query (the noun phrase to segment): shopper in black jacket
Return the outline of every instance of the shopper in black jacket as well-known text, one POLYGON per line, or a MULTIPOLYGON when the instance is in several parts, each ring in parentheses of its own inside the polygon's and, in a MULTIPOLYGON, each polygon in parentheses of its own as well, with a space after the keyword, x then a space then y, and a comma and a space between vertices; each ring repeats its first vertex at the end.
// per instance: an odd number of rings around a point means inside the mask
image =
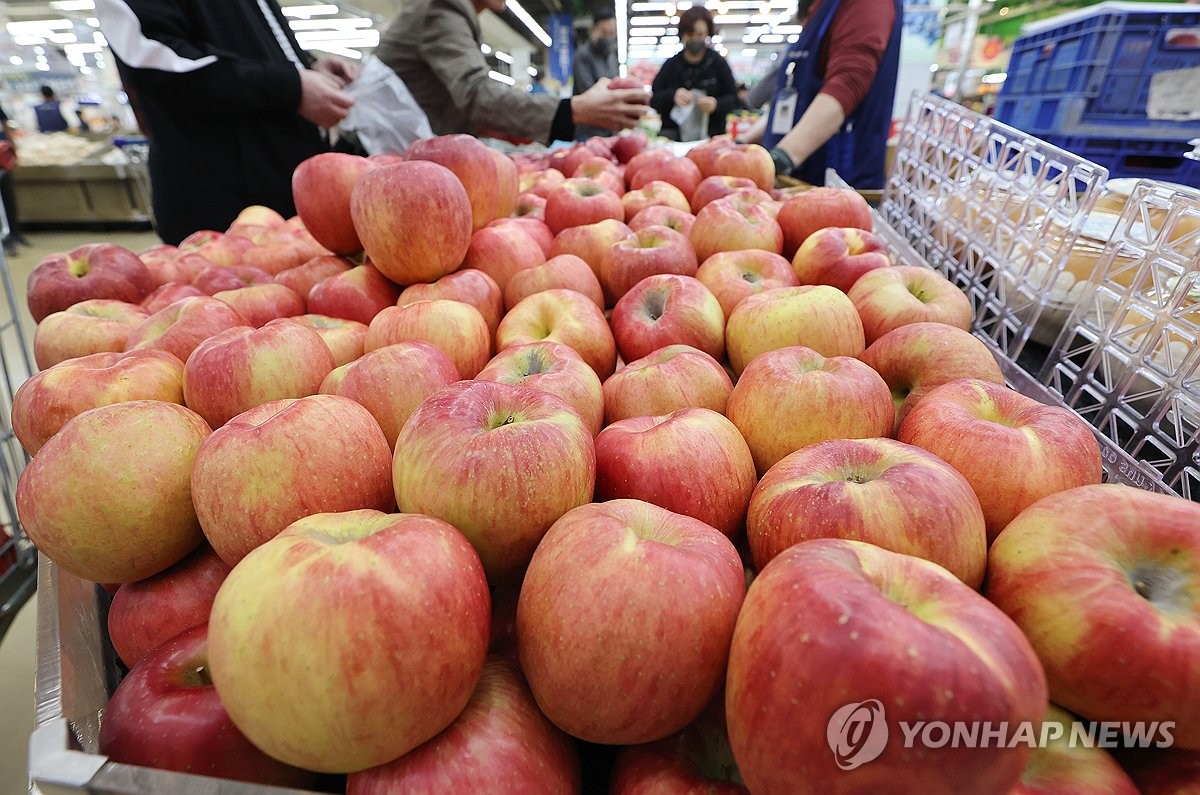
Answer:
POLYGON ((681 13, 678 28, 683 50, 666 61, 653 81, 651 105, 662 117, 662 136, 679 139, 679 125, 669 116, 675 107, 685 107, 695 102, 701 111, 709 114, 708 135, 713 136, 723 134, 726 127, 725 116, 737 107, 737 86, 730 67, 724 58, 709 46, 709 38, 713 29, 713 16, 703 6, 694 6, 681 13), (705 95, 697 99, 692 91, 701 91, 705 95))
POLYGON ((290 184, 293 168, 303 160, 328 148, 320 128, 333 127, 344 118, 352 102, 340 89, 355 76, 355 69, 337 60, 316 61, 299 46, 275 0, 95 0, 102 31, 116 55, 119 72, 150 141, 150 171, 157 231, 164 241, 175 245, 194 230, 227 228, 244 206, 263 204, 287 216, 295 213, 290 184))

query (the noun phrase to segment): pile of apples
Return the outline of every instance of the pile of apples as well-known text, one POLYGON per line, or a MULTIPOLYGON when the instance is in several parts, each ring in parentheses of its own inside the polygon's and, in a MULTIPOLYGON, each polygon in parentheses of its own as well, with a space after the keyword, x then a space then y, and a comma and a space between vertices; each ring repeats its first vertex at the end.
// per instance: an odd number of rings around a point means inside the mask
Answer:
POLYGON ((765 150, 717 138, 679 157, 628 134, 538 158, 510 159, 465 136, 436 137, 388 159, 322 154, 299 165, 293 180, 297 219, 249 207, 230 228, 136 254, 108 244, 83 247, 39 264, 28 285, 40 371, 19 389, 12 408, 13 429, 33 458, 16 488, 20 521, 41 551, 69 573, 114 589, 108 634, 129 671, 102 718, 101 751, 120 762, 221 777, 353 793, 571 793, 604 780, 612 793, 945 793, 1138 793, 1170 793, 1197 786, 1200 742, 1200 504, 1102 482, 1101 455, 1091 428, 1075 414, 1008 390, 988 348, 968 332, 973 312, 965 295, 933 270, 894 266, 858 193, 820 188, 791 196, 772 193, 773 165, 765 150), (1100 748, 907 746, 897 730, 877 760, 846 766, 830 719, 846 705, 874 700, 897 722, 1174 721, 1175 748, 1114 758, 1100 748), (580 768, 580 749, 616 748, 606 769, 580 768))

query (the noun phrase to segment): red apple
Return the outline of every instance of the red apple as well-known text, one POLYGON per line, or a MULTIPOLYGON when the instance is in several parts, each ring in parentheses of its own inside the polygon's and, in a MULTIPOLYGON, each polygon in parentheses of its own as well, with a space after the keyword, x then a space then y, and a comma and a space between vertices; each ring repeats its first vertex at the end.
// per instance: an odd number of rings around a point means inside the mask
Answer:
POLYGON ((786 200, 780 210, 777 219, 784 233, 783 255, 791 258, 810 235, 817 230, 828 227, 852 227, 868 230, 873 229, 873 215, 870 207, 860 194, 850 189, 817 187, 796 195, 786 200))
POLYGON ((158 287, 177 282, 177 272, 175 264, 181 253, 176 246, 165 244, 160 244, 138 251, 137 255, 150 274, 153 282, 158 287))
POLYGON ((791 266, 782 256, 770 252, 755 249, 721 252, 710 257, 701 264, 695 276, 716 297, 726 317, 730 316, 738 304, 745 298, 774 288, 796 286, 796 278, 791 266))
POLYGON ((354 254, 362 250, 362 244, 356 231, 350 209, 352 191, 357 180, 368 170, 376 168, 380 165, 366 158, 343 153, 331 152, 315 155, 301 162, 292 175, 292 192, 298 214, 308 232, 323 246, 336 254, 354 254))
POLYGON ((395 305, 401 290, 371 265, 361 265, 328 277, 312 287, 307 298, 308 312, 357 321, 368 325, 377 314, 384 309, 395 305))
POLYGON ((346 795, 388 795, 399 792, 443 793, 448 794, 486 792, 495 795, 527 795, 534 792, 546 795, 575 795, 581 788, 578 754, 573 742, 549 722, 539 710, 516 664, 492 656, 485 664, 479 683, 464 710, 449 727, 431 740, 393 762, 349 776, 346 795))
POLYGON ((445 387, 418 406, 402 429, 396 443, 393 478, 398 505, 402 512, 427 514, 449 521, 473 543, 492 584, 517 578, 549 527, 564 513, 591 500, 596 473, 592 435, 580 416, 561 399, 540 390, 486 381, 467 381, 445 387))
POLYGON ((43 370, 66 360, 103 352, 118 352, 124 350, 129 337, 149 318, 149 313, 138 305, 110 299, 89 299, 49 315, 38 324, 34 337, 34 357, 38 368, 43 370))
POLYGON ((243 209, 234 220, 233 226, 242 225, 255 225, 269 227, 277 227, 282 226, 286 223, 286 219, 276 211, 271 208, 261 205, 252 205, 243 209))
POLYGON ((656 181, 666 182, 678 188, 689 202, 703 177, 698 167, 690 159, 673 157, 669 159, 661 159, 646 163, 636 170, 629 178, 630 189, 636 191, 641 189, 651 182, 656 181))
POLYGON ((515 306, 500 323, 496 337, 496 349, 502 351, 515 345, 544 341, 558 342, 574 349, 602 380, 611 375, 615 368, 617 353, 614 339, 601 309, 584 295, 573 290, 551 289, 530 295, 515 306))
POLYGON ((566 254, 553 257, 537 267, 523 270, 515 274, 505 289, 505 303, 510 310, 523 299, 535 293, 550 289, 571 289, 584 295, 597 304, 599 308, 604 308, 604 294, 598 279, 588 264, 577 256, 566 254))
POLYGON ((606 422, 611 423, 631 417, 664 415, 686 408, 706 408, 723 414, 733 385, 725 369, 710 355, 686 345, 671 345, 657 350, 645 357, 625 365, 603 383, 606 422))
POLYGON ((739 781, 727 735, 723 707, 723 695, 719 695, 698 719, 677 734, 653 743, 627 747, 619 751, 613 765, 611 795, 693 794, 698 795, 749 795, 748 791, 739 781))
POLYGON ((289 236, 288 238, 275 242, 258 244, 245 250, 241 258, 241 265, 255 267, 274 275, 303 264, 315 257, 330 254, 323 247, 311 240, 289 236))
POLYGON ((237 289, 252 285, 273 283, 274 279, 271 275, 258 268, 238 265, 229 267, 209 266, 196 275, 192 280, 191 284, 205 294, 212 295, 218 292, 237 289))
POLYGON ((278 283, 288 287, 306 299, 313 287, 325 279, 338 274, 344 273, 353 267, 350 261, 341 257, 331 256, 318 256, 301 265, 281 272, 273 278, 278 283))
POLYGON ((397 436, 407 419, 421 402, 440 389, 459 380, 458 371, 447 355, 429 343, 412 340, 379 348, 350 363, 334 369, 321 384, 320 393, 338 395, 355 401, 367 409, 380 425, 390 447, 394 448, 397 436))
POLYGON ((770 289, 743 299, 729 316, 726 331, 726 341, 730 364, 737 373, 741 373, 755 357, 770 350, 800 345, 809 348, 824 356, 859 356, 865 349, 862 325, 857 312, 847 296, 834 288, 826 286, 802 286, 770 289))
POLYGON ((368 326, 356 321, 316 314, 306 314, 290 318, 294 321, 315 331, 326 345, 332 354, 335 367, 339 367, 360 358, 364 352, 364 347, 368 326))
POLYGON ((629 228, 636 232, 648 226, 665 226, 687 237, 690 233, 696 218, 689 212, 685 212, 673 207, 661 205, 650 205, 639 211, 629 222, 629 228))
POLYGON ((632 236, 632 229, 621 221, 610 219, 596 223, 565 229, 555 237, 549 257, 565 254, 572 254, 584 260, 600 279, 602 262, 610 248, 615 244, 632 236))
POLYGON ((186 362, 192 352, 205 340, 231 328, 245 326, 247 321, 227 303, 211 297, 192 297, 175 302, 149 316, 127 339, 125 350, 152 349, 163 350, 174 355, 182 362, 186 362))
POLYGON ((693 161, 699 168, 703 177, 708 177, 716 175, 714 169, 716 157, 722 152, 735 146, 736 142, 730 137, 726 135, 722 135, 710 139, 690 149, 687 153, 687 158, 693 161))
POLYGON ((788 455, 770 468, 754 490, 746 520, 748 541, 756 569, 761 570, 783 551, 799 543, 817 538, 837 538, 871 543, 882 548, 936 562, 974 589, 981 585, 987 561, 987 543, 983 512, 970 484, 949 465, 924 450, 888 439, 836 439, 807 446, 788 455))
POLYGON ((1081 725, 1067 712, 1051 704, 1041 725, 1041 736, 1047 737, 1049 741, 1046 745, 1035 748, 1029 764, 1016 785, 1008 791, 1008 795, 1094 795, 1101 792, 1111 795, 1138 795, 1141 791, 1107 751, 1097 745, 1089 745, 1072 738, 1072 732, 1078 732, 1080 737, 1087 737, 1088 727, 1081 725))
POLYGON ((623 221, 625 216, 621 198, 615 193, 594 180, 571 178, 549 193, 545 210, 546 225, 556 234, 567 228, 589 225, 608 219, 623 221))
POLYGON ((745 177, 723 176, 717 176, 705 177, 698 186, 691 200, 691 213, 699 213, 702 208, 712 201, 722 198, 742 189, 756 189, 757 185, 754 180, 745 177))
POLYGON ((624 181, 615 163, 606 158, 595 156, 589 156, 580 162, 571 174, 572 178, 585 178, 595 180, 619 196, 625 193, 624 181))
POLYGON ((823 284, 835 287, 848 293, 861 276, 873 270, 892 266, 886 243, 871 232, 853 228, 830 227, 818 230, 809 236, 797 251, 792 263, 799 284, 823 284))
POLYGON ((782 249, 782 233, 778 224, 764 208, 749 198, 735 192, 729 196, 709 202, 697 215, 689 236, 692 245, 699 260, 704 261, 718 252, 748 249, 759 249, 778 254, 782 249))
POLYGON ((475 307, 484 318, 490 333, 494 334, 504 313, 504 298, 503 293, 493 278, 480 270, 464 269, 448 275, 431 284, 415 284, 403 289, 397 302, 397 306, 405 306, 419 301, 441 299, 461 301, 475 307))
POLYGON ((686 238, 668 227, 644 227, 626 239, 613 243, 601 260, 600 277, 608 299, 615 303, 638 283, 648 276, 660 274, 676 274, 686 276, 694 276, 698 268, 697 258, 686 238))
POLYGON ((635 284, 614 306, 610 323, 622 360, 630 361, 643 358, 658 349, 675 344, 685 344, 701 350, 718 359, 724 356, 724 315, 716 298, 696 278, 671 274, 661 274, 646 277, 635 284))
POLYGON ((1195 795, 1200 784, 1200 752, 1174 748, 1142 748, 1115 752, 1123 769, 1132 778, 1140 795, 1195 795))
POLYGON ((659 181, 653 181, 645 184, 641 189, 631 191, 622 197, 626 221, 630 222, 638 213, 648 207, 655 206, 667 206, 689 214, 691 209, 687 198, 679 189, 670 183, 659 181))
POLYGON ((645 149, 630 159, 625 168, 625 176, 627 184, 631 184, 632 180, 639 170, 652 164, 664 163, 676 159, 669 148, 663 147, 645 149))
POLYGON ((974 317, 969 299, 957 286, 933 270, 922 267, 898 266, 870 271, 857 280, 848 295, 860 314, 868 345, 899 326, 919 322, 939 322, 969 331, 974 317))
MULTIPOLYGON (((627 164, 638 154, 645 150, 648 144, 648 136, 642 131, 633 131, 618 136, 614 142, 613 153, 621 164, 627 164)), ((617 88, 610 81, 610 88, 617 88)))
POLYGON ((774 187, 776 170, 769 152, 763 147, 755 144, 722 148, 712 160, 712 172, 717 175, 751 179, 760 190, 769 191, 774 187))
POLYGON ((289 288, 279 284, 259 284, 226 291, 218 292, 212 297, 229 305, 253 327, 259 328, 274 320, 294 317, 305 313, 305 300, 289 288))
POLYGON ((179 633, 148 654, 124 678, 106 707, 99 738, 100 751, 112 761, 123 764, 284 787, 307 788, 317 783, 315 774, 283 764, 256 748, 234 725, 223 706, 209 672, 207 622, 179 633))
POLYGON ((506 224, 486 227, 474 233, 463 264, 467 268, 482 271, 492 278, 503 291, 512 277, 520 271, 536 267, 544 262, 546 258, 542 248, 530 235, 516 225, 506 224))
MULTIPOLYGON (((514 217, 519 218, 532 218, 544 220, 544 211, 546 202, 545 198, 537 194, 531 192, 529 193, 523 193, 518 196, 517 204, 514 213, 514 217)), ((554 171, 557 175, 560 172, 554 171)))
POLYGON ((405 152, 408 161, 430 161, 440 164, 454 173, 466 189, 471 208, 474 230, 478 230, 494 220, 511 215, 515 207, 519 186, 517 167, 508 157, 482 144, 474 136, 458 134, 417 141, 405 152))
POLYGON ((548 197, 551 191, 563 183, 567 177, 554 167, 526 174, 521 180, 520 189, 523 193, 535 195, 544 199, 548 197))
POLYGON ((910 748, 899 730, 901 724, 975 722, 1013 727, 1026 720, 1036 727, 1046 708, 1047 688, 1041 666, 1021 631, 998 609, 938 565, 859 542, 821 538, 792 547, 775 558, 751 585, 734 634, 727 673, 726 710, 730 741, 740 774, 751 792, 766 795, 832 795, 836 793, 920 792, 924 795, 1006 795, 1033 754, 1029 745, 989 742, 986 747, 969 747, 964 743, 929 749, 917 734, 910 748))
POLYGON ((964 379, 950 382, 931 390, 908 414, 896 434, 899 440, 926 449, 956 468, 971 484, 982 505, 990 543, 1023 510, 1045 496, 1079 486, 1099 483, 1103 472, 1100 451, 1091 427, 1069 408, 1044 405, 1006 387, 977 380, 964 379))
POLYGON ((95 244, 78 247, 64 254, 53 254, 47 257, 30 273, 27 283, 27 303, 34 321, 39 323, 49 315, 88 299, 108 299, 137 304, 157 287, 146 267, 136 255, 124 248, 111 244, 95 244))
POLYGON ((525 216, 501 219, 493 222, 490 226, 509 226, 519 228, 526 232, 539 246, 546 257, 550 257, 550 251, 553 245, 554 235, 541 218, 525 216))
POLYGON ((436 162, 404 162, 369 170, 355 184, 351 200, 351 212, 356 230, 372 263, 384 276, 401 285, 433 281, 453 271, 461 264, 470 243, 472 224, 472 206, 466 191, 456 175, 436 162))
POLYGON ((413 340, 428 342, 446 354, 454 364, 460 377, 473 379, 489 360, 492 350, 492 339, 482 315, 470 304, 453 300, 435 299, 384 309, 369 325, 364 347, 366 353, 397 343, 413 340))
POLYGON ((237 415, 254 407, 273 401, 315 395, 323 379, 334 367, 333 354, 315 331, 289 319, 272 320, 259 329, 242 326, 228 329, 200 343, 185 363, 183 385, 186 404, 217 429, 237 415))
POLYGON ((517 636, 521 664, 540 708, 560 728, 591 743, 632 744, 658 740, 681 729, 698 716, 722 684, 731 634, 745 593, 745 573, 735 548, 724 535, 701 521, 638 500, 617 500, 577 507, 557 521, 537 548, 524 579, 518 605, 517 636))
POLYGON ((818 442, 833 439, 859 439, 888 436, 893 431, 894 411, 890 390, 879 375, 854 358, 837 356, 827 358, 808 348, 796 346, 769 351, 753 359, 741 375, 729 397, 726 413, 748 442, 761 475, 790 453, 818 442))
POLYGON ((476 380, 489 381, 537 389, 560 398, 579 414, 593 435, 599 432, 603 424, 604 405, 601 382, 593 369, 570 347, 554 342, 543 341, 509 347, 501 352, 476 376, 476 380))
POLYGON ((205 293, 189 284, 181 284, 172 282, 162 285, 149 295, 141 302, 141 306, 147 313, 152 314, 184 298, 200 296, 204 297, 205 293))

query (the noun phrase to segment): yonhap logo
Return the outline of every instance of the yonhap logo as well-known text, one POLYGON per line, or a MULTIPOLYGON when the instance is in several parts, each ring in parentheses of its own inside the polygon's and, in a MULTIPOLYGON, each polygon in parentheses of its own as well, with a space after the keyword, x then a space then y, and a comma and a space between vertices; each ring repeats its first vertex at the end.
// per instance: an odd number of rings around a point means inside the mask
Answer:
POLYGON ((839 769, 850 771, 879 757, 887 745, 888 729, 883 705, 878 699, 844 705, 832 715, 827 725, 827 740, 839 769))

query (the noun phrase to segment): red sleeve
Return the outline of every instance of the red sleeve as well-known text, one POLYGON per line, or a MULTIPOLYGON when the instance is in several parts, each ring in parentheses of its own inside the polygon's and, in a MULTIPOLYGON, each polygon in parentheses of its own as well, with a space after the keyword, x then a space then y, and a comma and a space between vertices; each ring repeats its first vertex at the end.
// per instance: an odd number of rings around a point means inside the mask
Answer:
POLYGON ((837 100, 848 117, 858 107, 872 84, 889 41, 896 16, 893 0, 842 0, 820 50, 820 57, 824 67, 825 80, 821 91, 837 100))

